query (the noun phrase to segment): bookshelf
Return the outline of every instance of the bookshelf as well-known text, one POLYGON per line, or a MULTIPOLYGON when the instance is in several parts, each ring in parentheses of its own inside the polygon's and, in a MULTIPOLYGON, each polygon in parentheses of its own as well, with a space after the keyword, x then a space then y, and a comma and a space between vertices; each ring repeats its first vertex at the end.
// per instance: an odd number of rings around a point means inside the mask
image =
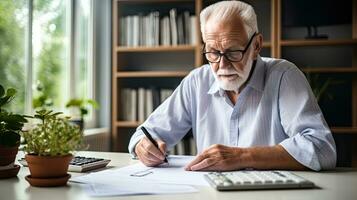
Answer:
MULTIPOLYGON (((121 93, 124 88, 150 88, 151 86, 160 87, 168 86, 173 90, 185 76, 193 69, 205 63, 201 53, 202 44, 200 32, 198 15, 203 8, 215 2, 210 0, 112 0, 113 16, 112 72, 112 151, 127 151, 128 141, 135 128, 141 124, 141 120, 125 120, 121 117, 123 112, 121 93), (195 43, 171 45, 158 45, 150 46, 144 45, 130 46, 122 44, 122 18, 133 15, 145 16, 154 11, 159 11, 160 17, 167 16, 172 8, 177 9, 177 14, 188 11, 191 16, 196 16, 192 25, 196 30, 196 38, 195 43)), ((309 40, 302 38, 305 34, 300 28, 295 31, 287 30, 282 24, 282 5, 286 0, 248 0, 247 3, 253 5, 258 16, 258 28, 263 35, 264 41, 261 55, 279 58, 284 58, 296 64, 304 73, 317 74, 324 78, 333 77, 348 80, 343 85, 347 88, 342 91, 347 94, 337 95, 337 99, 341 98, 342 107, 349 108, 349 111, 341 109, 340 115, 343 116, 340 122, 332 124, 328 121, 333 133, 342 138, 346 135, 353 137, 357 135, 357 52, 356 48, 357 42, 357 2, 353 0, 352 13, 352 22, 347 28, 336 27, 338 31, 346 34, 327 39, 309 40), (340 63, 323 61, 332 56, 320 55, 327 49, 337 52, 334 59, 344 61, 340 63), (313 61, 301 59, 301 52, 315 54, 313 61), (345 57, 343 52, 348 52, 345 57)), ((357 164, 357 149, 353 149, 353 163, 357 164)), ((330 109, 322 107, 324 114, 331 115, 330 109)), ((333 106, 333 101, 326 105, 333 106)), ((353 146, 357 146, 356 141, 353 146)))
MULTIPOLYGON (((199 29, 199 22, 196 14, 202 9, 202 1, 176 0, 113 0, 113 57, 112 80, 112 150, 117 151, 127 151, 127 147, 128 141, 135 128, 140 125, 143 121, 142 117, 134 117, 131 121, 124 118, 122 112, 125 111, 122 95, 123 90, 129 88, 133 94, 137 90, 136 97, 143 92, 147 94, 151 87, 163 88, 167 87, 173 90, 186 75, 193 69, 202 65, 201 44, 199 29), (123 34, 132 35, 120 30, 127 22, 122 19, 139 17, 139 21, 144 21, 144 24, 157 23, 144 20, 153 13, 158 12, 160 16, 159 21, 161 27, 163 19, 167 16, 169 20, 172 20, 171 15, 174 9, 176 16, 176 29, 180 28, 177 23, 182 15, 188 14, 183 17, 184 26, 190 25, 196 29, 196 33, 191 33, 190 43, 185 38, 183 43, 178 38, 174 41, 173 35, 170 33, 170 44, 165 43, 165 40, 155 41, 149 41, 141 40, 143 36, 139 36, 139 42, 135 41, 133 45, 122 40, 123 34), (186 17, 192 17, 189 23, 186 17), (195 36, 196 40, 192 41, 195 36)), ((188 38, 186 26, 184 34, 188 38)), ((160 31, 161 36, 166 34, 160 31)), ((146 29, 145 33, 152 31, 146 29)), ((140 108, 136 112, 138 116, 140 108)), ((143 25, 139 25, 139 30, 143 25)))

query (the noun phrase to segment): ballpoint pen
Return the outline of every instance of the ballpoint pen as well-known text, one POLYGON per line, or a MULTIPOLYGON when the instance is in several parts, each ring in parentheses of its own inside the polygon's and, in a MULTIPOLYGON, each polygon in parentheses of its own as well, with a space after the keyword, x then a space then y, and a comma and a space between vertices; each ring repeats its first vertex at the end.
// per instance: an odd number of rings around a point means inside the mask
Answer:
MULTIPOLYGON (((145 127, 141 126, 141 130, 143 131, 145 135, 155 147, 159 150, 160 150, 157 142, 152 137, 145 127)), ((166 155, 164 161, 164 162, 168 163, 168 161, 166 157, 166 155)))

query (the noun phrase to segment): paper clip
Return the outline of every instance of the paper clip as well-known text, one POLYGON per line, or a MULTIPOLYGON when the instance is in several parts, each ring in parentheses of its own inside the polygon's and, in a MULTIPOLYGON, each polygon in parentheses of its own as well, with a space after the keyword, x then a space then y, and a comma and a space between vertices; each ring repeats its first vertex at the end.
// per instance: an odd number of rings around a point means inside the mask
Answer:
POLYGON ((131 176, 138 177, 142 177, 153 173, 153 171, 149 171, 152 169, 147 169, 145 170, 136 172, 132 174, 129 175, 131 176))

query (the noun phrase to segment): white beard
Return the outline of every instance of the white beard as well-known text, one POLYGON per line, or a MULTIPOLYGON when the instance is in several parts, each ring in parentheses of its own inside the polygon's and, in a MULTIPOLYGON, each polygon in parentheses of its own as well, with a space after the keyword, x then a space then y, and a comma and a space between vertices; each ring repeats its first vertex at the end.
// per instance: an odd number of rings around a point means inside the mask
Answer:
MULTIPOLYGON (((245 67, 244 65, 243 71, 238 72, 232 67, 231 67, 227 69, 218 69, 218 71, 213 73, 216 80, 217 81, 220 88, 227 91, 233 91, 238 92, 241 87, 247 80, 249 76, 252 67, 253 61, 253 59, 249 59, 245 67), (229 78, 219 75, 236 75, 236 78, 229 78)), ((212 66, 211 69, 213 69, 212 66)))

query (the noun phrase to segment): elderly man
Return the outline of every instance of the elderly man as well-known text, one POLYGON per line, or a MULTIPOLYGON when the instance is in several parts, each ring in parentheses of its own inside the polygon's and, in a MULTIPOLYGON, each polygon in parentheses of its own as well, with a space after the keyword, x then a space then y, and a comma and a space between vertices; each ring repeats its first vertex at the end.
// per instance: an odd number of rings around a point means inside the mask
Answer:
POLYGON ((331 133, 318 106, 311 89, 303 74, 294 64, 282 59, 264 58, 259 56, 263 41, 262 36, 258 31, 256 16, 252 7, 245 3, 237 1, 221 1, 206 8, 200 13, 201 29, 204 45, 204 54, 209 64, 194 70, 185 78, 170 97, 158 107, 142 125, 151 133, 158 143, 159 149, 152 144, 139 128, 132 137, 129 146, 129 152, 137 156, 146 166, 155 166, 164 162, 166 147, 171 148, 192 128, 198 151, 197 157, 186 166, 186 170, 221 171, 249 168, 260 169, 282 169, 299 170, 308 169, 317 170, 334 168, 336 163, 336 147, 331 133))

